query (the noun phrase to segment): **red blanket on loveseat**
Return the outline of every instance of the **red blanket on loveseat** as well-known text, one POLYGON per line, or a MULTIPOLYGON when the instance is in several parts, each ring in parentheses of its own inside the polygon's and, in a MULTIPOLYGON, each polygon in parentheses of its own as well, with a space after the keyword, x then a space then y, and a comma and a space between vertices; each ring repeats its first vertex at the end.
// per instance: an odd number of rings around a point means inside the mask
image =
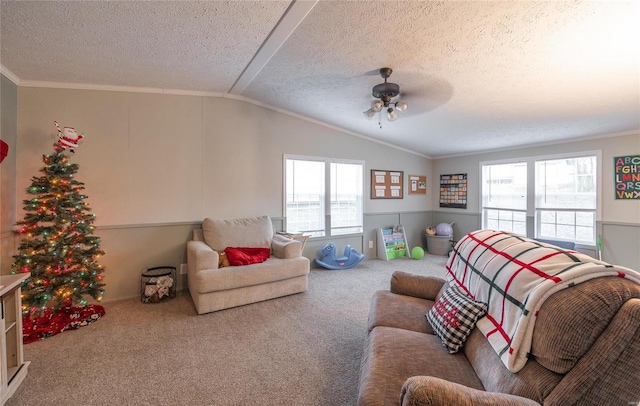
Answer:
POLYGON ((264 262, 270 257, 270 248, 237 247, 227 247, 224 251, 227 255, 230 265, 235 266, 247 265, 264 262))

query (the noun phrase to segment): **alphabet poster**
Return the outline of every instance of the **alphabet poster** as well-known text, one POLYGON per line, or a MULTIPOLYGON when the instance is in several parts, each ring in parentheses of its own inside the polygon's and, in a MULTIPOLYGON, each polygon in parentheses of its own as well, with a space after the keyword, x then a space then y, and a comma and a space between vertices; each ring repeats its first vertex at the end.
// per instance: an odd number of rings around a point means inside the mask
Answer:
POLYGON ((640 200, 640 155, 632 155, 628 156, 624 156, 614 157, 614 169, 615 199, 634 200, 640 200))

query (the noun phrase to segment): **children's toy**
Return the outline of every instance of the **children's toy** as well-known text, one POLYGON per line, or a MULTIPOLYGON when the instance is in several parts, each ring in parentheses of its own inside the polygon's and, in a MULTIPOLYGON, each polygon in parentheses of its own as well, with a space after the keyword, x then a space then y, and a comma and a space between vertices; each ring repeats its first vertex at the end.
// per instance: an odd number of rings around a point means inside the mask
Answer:
POLYGON ((333 270, 346 269, 350 268, 358 264, 364 259, 364 255, 360 253, 349 245, 346 246, 342 257, 336 257, 336 246, 332 243, 327 243, 319 253, 320 257, 315 259, 317 264, 325 268, 333 270))
POLYGON ((218 252, 219 258, 218 268, 226 267, 230 266, 230 263, 226 253, 227 252, 221 251, 218 252))
POLYGON ((424 249, 421 247, 416 246, 411 250, 412 258, 418 260, 422 259, 424 256, 424 249))
POLYGON ((436 226, 436 235, 441 236, 452 236, 453 234, 453 225, 456 223, 441 223, 436 226))

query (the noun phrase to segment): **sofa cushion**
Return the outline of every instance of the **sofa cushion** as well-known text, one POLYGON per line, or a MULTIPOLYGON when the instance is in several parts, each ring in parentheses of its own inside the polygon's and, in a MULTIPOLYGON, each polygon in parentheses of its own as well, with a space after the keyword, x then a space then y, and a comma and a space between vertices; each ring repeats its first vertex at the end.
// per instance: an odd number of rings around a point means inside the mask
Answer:
POLYGON ((468 296, 460 289, 456 286, 451 286, 435 304, 431 310, 425 315, 435 333, 441 340, 448 353, 456 353, 463 345, 466 339, 473 329, 478 319, 486 313, 487 308, 486 304, 475 301, 468 296))
POLYGON ((300 257, 302 254, 302 242, 295 240, 289 238, 278 234, 274 234, 271 247, 272 249, 272 253, 275 257, 285 259, 300 257))
POLYGON ((408 379, 404 384, 402 388, 400 404, 404 406, 431 405, 487 406, 541 406, 538 402, 522 397, 501 393, 493 393, 470 388, 453 382, 430 376, 416 376, 408 379))
POLYGON ((421 333, 407 330, 381 326, 374 328, 368 336, 360 370, 358 405, 398 405, 402 386, 408 377, 420 375, 428 375, 454 382, 476 389, 484 389, 480 381, 465 356, 461 353, 451 355, 444 351, 438 338, 434 335, 421 333))
POLYGON ((551 295, 540 309, 537 315, 531 346, 531 353, 541 365, 557 373, 566 373, 574 367, 579 360, 595 342, 601 334, 605 330, 624 303, 633 298, 640 298, 640 286, 630 280, 617 277, 604 277, 586 281, 551 295))
POLYGON ((430 325, 425 319, 425 313, 431 309, 435 302, 431 300, 415 297, 396 294, 388 291, 381 290, 374 293, 370 308, 368 320, 368 331, 372 331, 375 326, 385 326, 398 328, 430 334, 434 334, 430 325))
POLYGON ((421 298, 425 299, 434 300, 439 291, 444 283, 446 283, 444 279, 438 277, 417 275, 399 271, 395 271, 391 277, 390 290, 393 293, 421 298))
POLYGON ((542 404, 547 397, 554 389, 562 379, 563 375, 557 374, 543 367, 534 359, 530 359, 522 369, 516 373, 511 373, 506 367, 480 330, 476 327, 467 339, 462 350, 487 391, 506 393, 530 398, 542 404))
POLYGON ((289 259, 281 259, 273 257, 262 263, 247 265, 243 266, 241 270, 233 267, 226 267, 218 269, 209 269, 200 271, 195 274, 194 285, 197 289, 197 293, 201 294, 206 293, 263 284, 306 275, 309 273, 309 261, 306 257, 301 257, 289 259))
POLYGON ((262 217, 247 218, 228 220, 221 220, 206 218, 203 222, 202 227, 205 242, 213 249, 217 251, 222 251, 228 247, 257 247, 270 248, 273 235, 273 226, 268 216, 260 216, 262 217))

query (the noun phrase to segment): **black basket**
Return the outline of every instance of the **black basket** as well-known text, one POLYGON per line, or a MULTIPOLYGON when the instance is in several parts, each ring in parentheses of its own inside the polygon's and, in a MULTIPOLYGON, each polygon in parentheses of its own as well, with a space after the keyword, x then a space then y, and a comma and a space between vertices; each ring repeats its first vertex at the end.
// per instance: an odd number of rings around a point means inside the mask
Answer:
POLYGON ((160 303, 171 299, 176 296, 176 267, 162 266, 150 268, 142 272, 141 277, 140 290, 141 288, 141 299, 142 303, 160 303))

